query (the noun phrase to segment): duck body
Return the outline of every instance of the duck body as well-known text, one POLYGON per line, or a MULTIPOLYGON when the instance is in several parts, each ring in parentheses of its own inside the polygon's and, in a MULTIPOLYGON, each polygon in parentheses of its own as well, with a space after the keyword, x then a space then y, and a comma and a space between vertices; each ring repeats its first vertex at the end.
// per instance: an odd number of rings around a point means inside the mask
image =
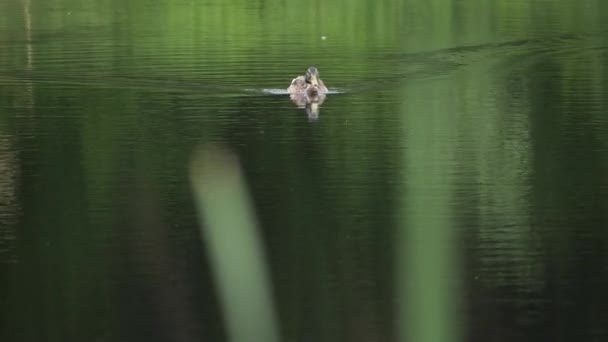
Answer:
POLYGON ((287 90, 289 94, 296 95, 305 95, 308 97, 316 97, 324 95, 328 92, 328 88, 324 84, 322 80, 320 79, 318 71, 315 66, 310 66, 305 75, 299 76, 293 79, 290 85, 287 90))

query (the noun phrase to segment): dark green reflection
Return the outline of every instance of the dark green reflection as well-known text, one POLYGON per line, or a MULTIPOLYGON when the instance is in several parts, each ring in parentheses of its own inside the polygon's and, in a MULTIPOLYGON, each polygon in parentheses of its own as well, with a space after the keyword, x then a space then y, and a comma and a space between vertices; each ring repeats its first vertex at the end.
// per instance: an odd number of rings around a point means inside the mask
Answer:
POLYGON ((606 333, 606 255, 608 139, 606 1, 577 1, 399 1, 141 1, 12 0, 0 2, 0 340, 5 341, 123 340, 127 341, 227 340, 226 324, 196 216, 187 170, 196 146, 218 142, 235 152, 250 190, 265 249, 282 340, 392 341, 404 336, 448 340, 603 340, 606 333), (344 92, 327 96, 314 123, 285 96, 265 94, 262 89, 283 89, 310 64, 320 68, 325 83, 344 92))

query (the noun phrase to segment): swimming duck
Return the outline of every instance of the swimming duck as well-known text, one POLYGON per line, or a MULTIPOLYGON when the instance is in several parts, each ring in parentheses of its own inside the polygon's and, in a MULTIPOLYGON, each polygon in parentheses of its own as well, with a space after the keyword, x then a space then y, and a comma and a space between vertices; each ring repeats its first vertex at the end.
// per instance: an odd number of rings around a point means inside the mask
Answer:
POLYGON ((299 76, 293 79, 290 85, 287 90, 290 94, 305 94, 311 97, 315 97, 326 94, 328 90, 319 76, 318 70, 314 66, 310 66, 304 76, 299 76))

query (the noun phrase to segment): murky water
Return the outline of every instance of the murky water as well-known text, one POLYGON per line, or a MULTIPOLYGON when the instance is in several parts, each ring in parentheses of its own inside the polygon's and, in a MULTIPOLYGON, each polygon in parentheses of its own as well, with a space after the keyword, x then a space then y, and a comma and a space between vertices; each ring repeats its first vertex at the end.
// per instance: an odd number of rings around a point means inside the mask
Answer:
POLYGON ((390 341, 418 334, 402 327, 430 314, 420 307, 451 308, 454 336, 466 341, 604 341, 608 336, 608 125, 608 4, 603 1, 439 1, 435 6, 425 1, 155 1, 8 0, 0 3, 0 338, 4 341, 222 341, 229 335, 205 239, 201 238, 188 171, 194 151, 210 143, 223 145, 237 157, 249 188, 267 258, 281 336, 284 341, 390 341), (291 80, 314 64, 331 91, 322 103, 296 104, 284 93, 291 80), (401 296, 404 291, 440 291, 443 283, 452 285, 446 298, 436 301, 401 296))

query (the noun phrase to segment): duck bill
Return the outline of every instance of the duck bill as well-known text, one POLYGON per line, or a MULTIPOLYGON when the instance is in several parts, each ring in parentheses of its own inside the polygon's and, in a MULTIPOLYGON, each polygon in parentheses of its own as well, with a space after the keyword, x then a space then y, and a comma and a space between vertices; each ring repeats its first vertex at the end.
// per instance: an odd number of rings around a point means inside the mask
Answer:
POLYGON ((312 74, 314 75, 311 75, 310 80, 310 84, 314 87, 318 87, 319 85, 318 79, 316 75, 312 74))

